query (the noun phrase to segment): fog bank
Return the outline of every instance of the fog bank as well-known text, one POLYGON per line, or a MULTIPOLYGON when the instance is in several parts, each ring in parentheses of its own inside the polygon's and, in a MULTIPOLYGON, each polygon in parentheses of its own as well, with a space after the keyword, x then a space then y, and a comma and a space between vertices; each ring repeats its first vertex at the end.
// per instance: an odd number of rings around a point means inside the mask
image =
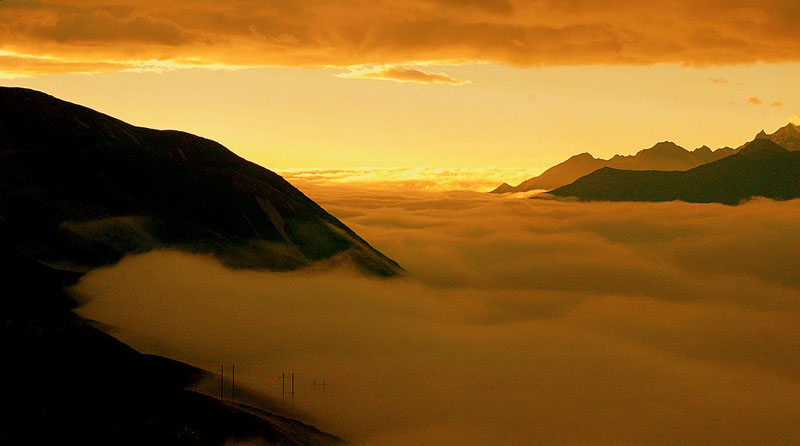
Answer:
POLYGON ((288 273, 229 271, 212 258, 162 251, 126 258, 117 265, 91 272, 75 288, 89 300, 80 313, 119 328, 114 334, 140 349, 215 370, 222 364, 236 363, 237 380, 280 398, 280 373, 298 374, 296 406, 311 415, 319 426, 361 444, 676 443, 800 443, 800 309, 800 200, 788 202, 755 201, 735 207, 678 203, 575 203, 514 199, 467 192, 408 192, 310 184, 301 187, 312 198, 409 271, 408 277, 386 280, 368 278, 345 266, 288 273), (330 384, 325 395, 310 388, 313 378, 330 384))

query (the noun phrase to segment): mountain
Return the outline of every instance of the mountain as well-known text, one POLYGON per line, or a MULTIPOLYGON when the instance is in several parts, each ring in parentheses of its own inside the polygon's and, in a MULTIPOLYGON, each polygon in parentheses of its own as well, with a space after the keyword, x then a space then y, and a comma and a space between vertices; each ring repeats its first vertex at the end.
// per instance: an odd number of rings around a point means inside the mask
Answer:
POLYGON ((677 200, 702 203, 714 202, 733 205, 751 197, 764 197, 781 200, 800 198, 800 151, 789 151, 768 139, 756 139, 739 149, 737 153, 714 162, 702 165, 686 171, 645 171, 623 170, 605 167, 581 178, 570 184, 550 191, 552 195, 564 197, 576 197, 582 201, 670 201, 677 200))
POLYGON ((0 87, 0 215, 20 252, 50 264, 81 270, 115 262, 125 255, 165 247, 215 255, 229 266, 283 270, 299 268, 318 262, 350 259, 364 271, 381 276, 392 276, 403 270, 277 174, 245 160, 213 141, 178 131, 141 128, 86 108, 32 90, 0 87))
POLYGON ((582 153, 574 156, 561 163, 548 169, 538 176, 524 181, 516 186, 511 186, 505 183, 491 192, 493 193, 524 192, 539 189, 551 189, 558 186, 572 181, 604 166, 607 160, 597 159, 588 153, 582 153))
POLYGON ((77 303, 62 289, 78 280, 80 273, 62 271, 46 266, 16 251, 8 240, 0 222, 0 266, 4 274, 0 286, 0 341, 5 367, 0 368, 0 379, 8 384, 3 395, 4 413, 0 420, 0 444, 5 445, 217 445, 228 444, 237 439, 248 439, 255 444, 315 445, 343 443, 339 439, 298 421, 255 410, 247 405, 223 403, 213 396, 220 378, 188 365, 157 356, 142 354, 110 336, 70 311, 77 303), (212 389, 201 390, 199 380, 212 381, 212 389))
POLYGON ((217 445, 238 443, 304 445, 341 444, 341 440, 304 423, 272 413, 280 410, 271 400, 237 386, 236 405, 216 398, 219 376, 170 359, 140 353, 71 311, 79 304, 65 289, 78 281, 84 270, 116 261, 124 255, 165 247, 214 255, 232 267, 294 269, 322 261, 334 262, 349 259, 372 275, 391 276, 403 270, 279 176, 241 158, 215 142, 180 132, 139 128, 81 106, 27 89, 0 88, 0 289, 0 347, 6 367, 0 368, 0 381, 11 383, 3 394, 4 414, 0 419, 0 445, 76 444, 89 445, 217 445))
POLYGON ((579 178, 604 167, 631 170, 685 170, 723 158, 734 153, 734 149, 728 148, 713 150, 705 146, 689 151, 669 141, 664 141, 630 156, 616 155, 608 160, 595 158, 588 153, 576 155, 561 163, 548 169, 539 176, 527 180, 515 187, 505 184, 492 191, 492 193, 524 192, 537 189, 553 189, 571 183, 579 178))
POLYGON ((790 151, 796 151, 800 150, 800 126, 794 124, 790 122, 785 126, 779 129, 772 134, 768 134, 763 130, 756 135, 755 139, 767 139, 785 148, 790 151))

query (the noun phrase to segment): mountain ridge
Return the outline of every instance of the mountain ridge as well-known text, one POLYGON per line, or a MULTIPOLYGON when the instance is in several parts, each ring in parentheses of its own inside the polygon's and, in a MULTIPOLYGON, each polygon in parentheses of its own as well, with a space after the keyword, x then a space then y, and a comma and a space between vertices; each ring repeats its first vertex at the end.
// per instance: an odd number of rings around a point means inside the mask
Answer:
POLYGON ((684 171, 644 171, 626 170, 604 167, 569 184, 550 191, 550 195, 561 197, 574 197, 581 201, 636 201, 653 202, 677 200, 696 203, 718 203, 733 205, 754 197, 762 197, 780 200, 800 198, 800 151, 790 151, 769 139, 754 139, 740 148, 736 154, 684 171))
MULTIPOLYGON (((615 155, 609 159, 595 158, 590 154, 585 152, 571 157, 564 161, 546 170, 542 174, 524 181, 517 186, 497 187, 489 193, 500 193, 525 192, 537 189, 550 190, 569 184, 586 175, 603 167, 609 167, 626 170, 687 170, 737 153, 744 145, 737 148, 724 147, 714 150, 704 145, 690 151, 670 141, 662 141, 648 148, 643 149, 632 155, 615 155)), ((769 135, 762 129, 754 139, 768 139, 791 151, 800 150, 800 127, 790 122, 769 135)))
POLYGON ((756 135, 755 139, 768 139, 785 148, 790 151, 796 151, 800 150, 800 126, 796 125, 790 122, 788 124, 780 128, 771 134, 767 134, 763 129, 756 135))
POLYGON ((0 87, 0 174, 4 180, 0 186, 0 216, 18 240, 17 249, 41 261, 83 270, 115 262, 125 255, 166 247, 216 255, 228 266, 280 270, 294 269, 320 262, 352 261, 363 270, 381 276, 394 276, 403 270, 398 264, 370 246, 366 241, 274 172, 241 158, 217 142, 176 130, 157 130, 133 126, 110 116, 33 90, 0 87))

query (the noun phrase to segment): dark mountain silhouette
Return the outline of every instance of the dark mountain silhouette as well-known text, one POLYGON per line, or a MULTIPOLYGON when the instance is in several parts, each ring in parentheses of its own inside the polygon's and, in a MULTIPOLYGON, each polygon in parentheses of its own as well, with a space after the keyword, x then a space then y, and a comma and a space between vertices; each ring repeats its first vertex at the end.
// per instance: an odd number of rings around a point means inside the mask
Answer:
POLYGON ((81 270, 117 261, 124 255, 166 246, 202 253, 213 253, 231 267, 293 269, 324 260, 350 259, 369 273, 385 276, 394 275, 402 269, 278 175, 236 155, 218 143, 178 131, 161 131, 137 127, 81 106, 62 101, 40 92, 17 88, 0 88, 0 214, 20 251, 40 260, 81 270))
POLYGON ((3 355, 0 380, 8 384, 3 396, 4 414, 0 419, 0 445, 52 444, 57 445, 219 445, 246 440, 261 444, 311 445, 341 443, 339 439, 298 421, 271 413, 269 401, 252 392, 239 392, 240 402, 234 406, 212 397, 216 389, 202 389, 208 379, 218 382, 210 373, 170 359, 141 354, 72 312, 78 303, 63 288, 75 283, 85 270, 119 260, 124 255, 164 247, 214 254, 233 267, 293 269, 321 261, 351 261, 373 275, 391 276, 403 270, 279 176, 241 158, 214 142, 181 132, 139 128, 81 106, 71 104, 33 90, 0 87, 0 269, 0 345, 3 355))
POLYGON ((736 154, 686 171, 645 171, 623 170, 605 167, 581 178, 570 184, 550 191, 553 196, 576 197, 582 201, 669 201, 678 200, 703 203, 713 202, 734 205, 753 197, 764 197, 781 200, 800 198, 800 151, 791 152, 767 139, 757 139, 740 148, 736 154))
POLYGON ((629 170, 685 170, 723 158, 734 153, 734 149, 728 148, 713 150, 705 146, 689 151, 669 141, 665 141, 640 151, 634 155, 625 156, 617 155, 608 160, 595 158, 590 153, 584 153, 576 155, 561 163, 548 169, 540 175, 525 181, 517 186, 511 186, 505 183, 491 192, 493 193, 523 192, 539 189, 553 189, 570 183, 581 177, 604 167, 610 167, 629 170))
POLYGON ((763 130, 756 135, 755 139, 767 139, 785 148, 790 151, 796 151, 800 150, 800 126, 794 124, 790 122, 785 126, 779 129, 772 134, 768 134, 763 130))
POLYGON ((4 413, 0 421, 0 445, 222 445, 234 440, 250 440, 260 444, 308 445, 341 443, 339 439, 300 422, 261 411, 239 404, 234 407, 193 389, 192 383, 210 377, 208 373, 185 364, 156 356, 142 354, 113 338, 70 311, 76 304, 62 289, 78 280, 80 273, 61 271, 43 265, 13 249, 0 230, 0 267, 4 273, 0 285, 0 347, 3 353, 3 365, 0 369, 0 380, 6 384, 3 394, 4 413))

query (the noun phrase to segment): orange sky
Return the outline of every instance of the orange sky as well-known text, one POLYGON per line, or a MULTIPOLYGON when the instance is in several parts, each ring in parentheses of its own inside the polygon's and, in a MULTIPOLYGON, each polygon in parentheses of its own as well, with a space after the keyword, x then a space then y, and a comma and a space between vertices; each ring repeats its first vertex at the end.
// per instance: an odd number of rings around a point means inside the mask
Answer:
POLYGON ((793 1, 665 1, 658 6, 630 0, 594 1, 439 0, 381 1, 179 1, 125 0, 44 1, 0 0, 0 83, 28 86, 107 112, 138 125, 182 129, 215 139, 247 158, 273 169, 379 167, 454 169, 477 172, 496 167, 489 179, 521 180, 573 154, 587 150, 597 156, 630 153, 667 138, 686 147, 739 145, 762 128, 772 131, 800 112, 800 26, 800 3, 793 1))

